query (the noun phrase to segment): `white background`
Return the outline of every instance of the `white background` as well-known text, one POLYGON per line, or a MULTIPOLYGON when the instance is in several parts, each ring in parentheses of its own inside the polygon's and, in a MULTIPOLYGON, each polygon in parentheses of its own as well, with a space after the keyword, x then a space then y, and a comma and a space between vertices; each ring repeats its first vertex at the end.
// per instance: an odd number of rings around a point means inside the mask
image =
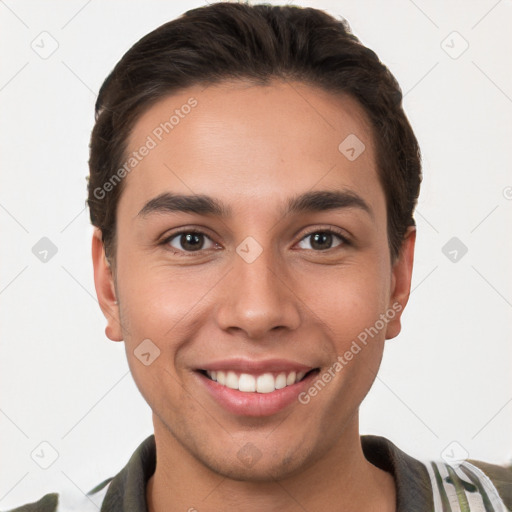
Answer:
MULTIPOLYGON (((105 322, 95 298, 90 251, 91 229, 85 207, 88 148, 96 94, 105 77, 126 50, 143 35, 190 8, 203 5, 203 1, 83 1, 52 2, 0 0, 0 49, 1 161, 0 216, 2 233, 0 276, 1 335, 0 376, 2 393, 0 407, 1 456, 0 471, 0 510, 40 498, 44 493, 69 488, 86 492, 102 480, 117 473, 143 439, 152 433, 151 414, 129 375, 123 344, 110 342, 104 334, 105 322), (45 440, 60 454, 54 464, 44 471, 29 455, 45 440), (57 246, 57 254, 44 264, 31 251, 40 238, 47 237, 57 246), (55 53, 43 60, 30 46, 46 36, 45 48, 52 48, 45 30, 59 43, 55 53)), ((347 18, 355 34, 387 64, 403 87, 405 107, 423 151, 424 179, 417 214, 418 236, 412 293, 399 338, 388 341, 381 372, 361 411, 361 432, 387 436, 405 451, 416 457, 438 459, 453 440, 461 455, 503 464, 512 458, 511 320, 512 316, 512 199, 511 145, 512 137, 512 77, 510 72, 512 4, 509 0, 449 1, 402 0, 386 1, 314 0, 294 3, 320 8, 347 18), (466 245, 469 251, 454 264, 441 249, 454 236, 466 245), (466 40, 470 47, 457 58, 451 58, 463 48, 466 40)))

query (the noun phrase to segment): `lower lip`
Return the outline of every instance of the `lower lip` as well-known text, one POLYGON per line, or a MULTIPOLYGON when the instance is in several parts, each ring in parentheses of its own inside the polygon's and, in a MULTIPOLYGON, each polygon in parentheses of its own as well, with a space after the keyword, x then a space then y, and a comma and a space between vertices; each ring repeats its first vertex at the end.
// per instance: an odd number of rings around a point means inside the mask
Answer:
POLYGON ((310 373, 299 382, 281 389, 269 393, 243 392, 226 387, 208 378, 200 372, 196 372, 203 384, 220 405, 230 412, 237 415, 256 417, 267 416, 278 413, 293 403, 298 403, 298 395, 309 386, 310 382, 318 374, 318 370, 310 373))

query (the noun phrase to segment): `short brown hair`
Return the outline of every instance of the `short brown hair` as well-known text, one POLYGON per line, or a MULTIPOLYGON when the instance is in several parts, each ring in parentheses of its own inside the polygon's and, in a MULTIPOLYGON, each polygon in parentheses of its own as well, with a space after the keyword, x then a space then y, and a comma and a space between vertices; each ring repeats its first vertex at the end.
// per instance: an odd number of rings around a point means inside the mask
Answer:
POLYGON ((275 78, 298 81, 321 88, 334 94, 349 94, 358 100, 371 120, 376 147, 378 175, 386 197, 388 241, 392 262, 397 258, 407 227, 415 224, 413 216, 422 177, 420 152, 417 140, 402 107, 402 93, 397 81, 372 50, 366 47, 350 32, 347 23, 316 9, 290 6, 253 5, 221 2, 191 10, 151 32, 130 48, 103 83, 96 104, 96 122, 91 136, 89 165, 88 202, 92 224, 100 228, 107 257, 115 259, 116 208, 122 191, 122 181, 105 195, 96 193, 112 178, 122 165, 130 133, 140 115, 161 98, 186 87, 198 84, 208 85, 234 79, 240 79, 263 85, 275 78))

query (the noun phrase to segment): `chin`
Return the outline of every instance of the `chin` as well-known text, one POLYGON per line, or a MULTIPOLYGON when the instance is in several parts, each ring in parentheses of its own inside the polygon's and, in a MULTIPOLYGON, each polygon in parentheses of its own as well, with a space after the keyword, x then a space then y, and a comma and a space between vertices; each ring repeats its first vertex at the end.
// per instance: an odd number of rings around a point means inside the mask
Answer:
POLYGON ((265 460, 267 458, 263 457, 250 467, 243 465, 238 459, 232 460, 215 461, 211 464, 204 462, 212 471, 226 478, 237 481, 244 482, 264 483, 266 482, 270 483, 288 478, 301 469, 301 464, 295 460, 293 462, 284 460, 277 461, 265 460))
POLYGON ((222 476, 236 481, 255 482, 272 482, 285 479, 304 470, 308 463, 308 456, 302 442, 293 447, 289 446, 284 449, 278 450, 276 446, 271 443, 262 443, 257 440, 233 444, 233 449, 226 450, 226 446, 219 446, 217 451, 204 454, 197 453, 196 458, 213 472, 222 476))

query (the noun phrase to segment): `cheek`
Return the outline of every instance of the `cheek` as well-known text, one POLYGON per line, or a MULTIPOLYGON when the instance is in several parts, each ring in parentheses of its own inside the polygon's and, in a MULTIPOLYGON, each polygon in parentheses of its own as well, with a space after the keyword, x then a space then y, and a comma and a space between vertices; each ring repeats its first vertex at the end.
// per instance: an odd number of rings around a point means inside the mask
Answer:
POLYGON ((197 326, 193 313, 204 292, 199 284, 195 285, 193 281, 170 279, 170 274, 153 270, 137 273, 132 266, 123 277, 123 285, 119 290, 121 310, 121 316, 127 360, 134 380, 140 392, 154 411, 169 409, 169 413, 177 415, 180 408, 187 403, 187 394, 179 384, 179 377, 176 371, 177 358, 180 353, 180 348, 192 339, 197 326), (164 398, 169 395, 173 397, 170 402, 164 398))
POLYGON ((143 337, 159 339, 166 339, 166 344, 174 338, 173 332, 181 332, 186 325, 192 330, 194 321, 194 312, 219 280, 216 271, 212 270, 202 272, 195 270, 187 270, 186 267, 170 269, 165 265, 151 265, 143 266, 134 262, 131 266, 127 260, 125 265, 119 265, 119 293, 123 308, 125 321, 123 326, 129 330, 126 341, 134 342, 133 337, 143 337))
POLYGON ((303 288, 302 295, 304 301, 317 318, 322 321, 342 346, 354 339, 364 330, 374 325, 387 306, 389 290, 389 278, 375 262, 368 260, 368 264, 349 265, 336 270, 332 268, 326 272, 316 274, 313 281, 309 279, 310 286, 303 288))

